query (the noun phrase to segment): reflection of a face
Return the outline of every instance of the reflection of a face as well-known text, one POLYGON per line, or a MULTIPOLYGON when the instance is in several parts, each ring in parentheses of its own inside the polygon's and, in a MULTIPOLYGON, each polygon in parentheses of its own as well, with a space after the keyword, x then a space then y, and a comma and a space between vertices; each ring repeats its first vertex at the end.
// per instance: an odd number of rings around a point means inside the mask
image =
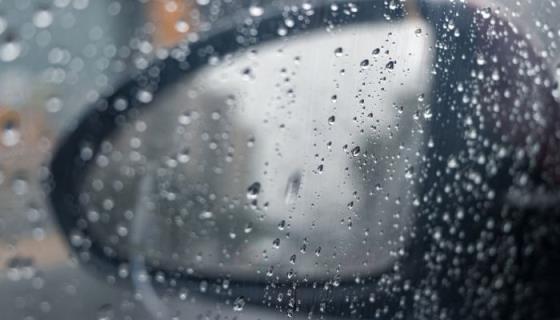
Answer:
MULTIPOLYGON (((149 225, 145 227, 147 246, 166 263, 191 267, 200 273, 225 272, 241 277, 252 277, 272 268, 280 278, 291 270, 301 275, 350 274, 357 272, 374 272, 387 267, 396 258, 410 229, 412 205, 416 197, 414 170, 421 148, 423 126, 420 115, 430 102, 420 98, 429 91, 430 38, 426 33, 419 35, 416 30, 428 28, 418 21, 407 21, 399 24, 355 26, 350 29, 329 34, 319 32, 284 42, 280 41, 263 46, 256 51, 208 67, 164 94, 133 128, 120 136, 112 148, 123 153, 123 159, 134 153, 146 159, 135 163, 129 160, 113 163, 114 168, 93 171, 88 181, 118 177, 125 163, 134 167, 156 166, 149 174, 153 176, 149 225), (144 132, 137 133, 138 123, 145 127, 144 132)), ((146 201, 146 197, 137 193, 138 177, 123 188, 134 196, 114 197, 114 208, 135 208, 130 202, 146 201)), ((92 197, 104 198, 103 192, 92 192, 92 197)))

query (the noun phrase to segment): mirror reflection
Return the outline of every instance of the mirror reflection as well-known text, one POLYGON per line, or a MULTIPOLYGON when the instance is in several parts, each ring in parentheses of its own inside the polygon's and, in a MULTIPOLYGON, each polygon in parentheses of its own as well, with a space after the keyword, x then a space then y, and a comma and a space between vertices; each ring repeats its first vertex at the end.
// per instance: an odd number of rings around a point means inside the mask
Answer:
MULTIPOLYGON (((91 231, 103 244, 106 251, 124 257, 141 254, 150 263, 169 270, 179 270, 198 276, 230 276, 241 279, 342 278, 385 271, 403 254, 413 228, 415 208, 418 204, 418 162, 425 149, 426 123, 430 118, 431 67, 434 54, 430 28, 422 20, 409 19, 400 22, 354 25, 329 31, 321 30, 263 44, 221 59, 211 60, 210 64, 153 97, 147 92, 138 92, 138 98, 151 104, 103 143, 81 189, 91 231)), ((82 151, 82 157, 92 156, 86 145, 82 151)))

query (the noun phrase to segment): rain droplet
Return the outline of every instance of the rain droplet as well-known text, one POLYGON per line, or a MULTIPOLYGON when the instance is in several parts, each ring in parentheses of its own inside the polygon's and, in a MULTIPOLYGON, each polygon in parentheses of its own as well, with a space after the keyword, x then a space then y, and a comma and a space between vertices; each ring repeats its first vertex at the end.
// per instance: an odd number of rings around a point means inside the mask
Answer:
POLYGON ((339 47, 335 49, 334 52, 335 56, 339 57, 343 55, 343 48, 341 47, 339 47))
POLYGON ((332 125, 333 123, 334 125, 335 120, 335 116, 333 115, 328 118, 328 123, 332 125))
POLYGON ((318 256, 320 256, 322 248, 319 246, 315 251, 315 255, 318 256))
POLYGON ((477 65, 482 66, 486 64, 486 62, 485 58, 482 54, 478 54, 480 55, 477 55, 476 60, 477 65))
POLYGON ((358 146, 354 147, 351 151, 352 155, 356 157, 357 156, 360 154, 361 150, 362 149, 358 146))
POLYGON ((185 33, 189 31, 190 30, 190 26, 187 22, 183 20, 180 20, 175 23, 175 30, 181 33, 185 33))
POLYGON ((272 277, 274 273, 274 267, 272 266, 270 266, 267 271, 266 276, 268 277, 272 277))
POLYGON ((447 166, 452 169, 454 169, 458 167, 458 163, 455 157, 451 157, 448 161, 448 162, 447 166))
POLYGON ((433 116, 432 110, 430 105, 427 105, 423 113, 423 117, 426 119, 431 119, 433 116))
POLYGON ((5 62, 10 62, 16 60, 19 56, 21 54, 22 48, 20 43, 14 39, 7 41, 0 46, 0 60, 4 61, 5 62))
POLYGON ((204 211, 199 214, 199 219, 204 220, 208 220, 213 218, 214 216, 213 212, 209 211, 204 211))
POLYGON ((110 304, 103 304, 98 310, 97 315, 97 319, 100 320, 112 320, 114 317, 114 313, 113 306, 110 304))
POLYGON ((33 24, 38 28, 46 28, 48 27, 52 24, 53 20, 53 16, 51 12, 47 9, 43 9, 45 8, 39 10, 34 14, 33 19, 33 24))
POLYGON ((360 62, 360 66, 364 69, 366 69, 369 65, 370 64, 369 59, 365 59, 360 62))
POLYGON ((139 92, 138 90, 137 96, 136 96, 138 100, 139 101, 143 103, 147 103, 151 102, 153 98, 153 94, 151 92, 144 90, 140 90, 139 92))
POLYGON ((295 264, 296 260, 296 255, 294 254, 290 257, 289 261, 291 264, 295 264))
POLYGON ((251 68, 249 67, 242 69, 242 75, 243 79, 248 81, 254 79, 255 77, 251 68))
POLYGON ((33 259, 29 257, 19 256, 15 256, 6 262, 8 280, 9 279, 13 281, 17 281, 23 279, 30 279, 36 274, 36 270, 33 259))
POLYGON ((395 66, 396 62, 394 61, 390 61, 386 64, 385 68, 391 70, 393 70, 395 66))
POLYGON ((485 8, 480 11, 481 16, 485 19, 489 19, 491 16, 491 8, 485 8))
POLYGON ((4 125, 0 142, 5 146, 8 147, 12 147, 16 145, 20 142, 21 138, 21 134, 18 127, 15 123, 11 121, 7 121, 4 125))
POLYGON ((233 303, 233 310, 237 312, 238 312, 242 311, 246 303, 245 300, 246 299, 242 296, 240 296, 235 299, 233 303))
POLYGON ((181 125, 186 125, 190 124, 192 120, 190 112, 185 112, 179 116, 178 121, 181 125))
POLYGON ((247 190, 247 194, 246 195, 248 200, 253 200, 257 199, 261 189, 261 185, 259 182, 255 182, 249 186, 247 190))
POLYGON ((381 48, 376 48, 372 51, 372 55, 379 55, 381 50, 379 49, 381 48))
POLYGON ((278 249, 280 246, 280 240, 281 239, 277 238, 272 242, 273 248, 278 249))
POLYGON ((264 8, 256 5, 251 5, 249 8, 249 12, 251 16, 256 17, 262 16, 264 13, 264 8))
POLYGON ((414 167, 410 166, 412 167, 407 168, 405 172, 405 178, 408 179, 412 179, 414 174, 414 167))
POLYGON ((187 148, 186 148, 178 154, 177 159, 180 163, 186 163, 190 161, 190 150, 187 148))
POLYGON ((251 232, 252 232, 253 228, 253 225, 251 223, 247 223, 247 224, 244 229, 244 232, 247 234, 251 232))

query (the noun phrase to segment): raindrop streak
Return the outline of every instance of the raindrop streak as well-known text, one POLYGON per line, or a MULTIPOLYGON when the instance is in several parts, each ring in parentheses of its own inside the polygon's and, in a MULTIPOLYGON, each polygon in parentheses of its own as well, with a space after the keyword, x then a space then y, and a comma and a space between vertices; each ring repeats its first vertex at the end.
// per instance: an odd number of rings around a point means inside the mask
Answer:
POLYGON ((285 192, 285 201, 287 205, 293 204, 296 200, 298 196, 300 190, 302 179, 301 173, 299 172, 295 172, 297 173, 292 174, 288 180, 285 192))
POLYGON ((4 32, 7 28, 7 23, 6 19, 0 16, 0 34, 4 33, 4 32))

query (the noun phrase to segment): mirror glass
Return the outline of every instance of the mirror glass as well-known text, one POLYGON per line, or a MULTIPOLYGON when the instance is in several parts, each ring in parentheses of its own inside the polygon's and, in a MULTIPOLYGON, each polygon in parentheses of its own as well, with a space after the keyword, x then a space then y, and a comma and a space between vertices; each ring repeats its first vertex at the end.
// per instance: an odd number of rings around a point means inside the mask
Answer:
MULTIPOLYGON (((139 92, 139 99, 151 103, 102 144, 80 190, 86 210, 89 227, 107 252, 126 258, 132 254, 144 257, 148 263, 162 268, 205 277, 229 276, 237 279, 346 278, 386 271, 403 254, 412 231, 418 198, 417 163, 424 153, 427 120, 431 117, 430 98, 434 52, 431 30, 422 20, 409 19, 400 22, 359 24, 309 32, 264 43, 219 59, 210 59, 210 63, 153 96, 146 92, 139 92)), ((91 151, 86 147, 81 155, 87 157, 91 151)))

